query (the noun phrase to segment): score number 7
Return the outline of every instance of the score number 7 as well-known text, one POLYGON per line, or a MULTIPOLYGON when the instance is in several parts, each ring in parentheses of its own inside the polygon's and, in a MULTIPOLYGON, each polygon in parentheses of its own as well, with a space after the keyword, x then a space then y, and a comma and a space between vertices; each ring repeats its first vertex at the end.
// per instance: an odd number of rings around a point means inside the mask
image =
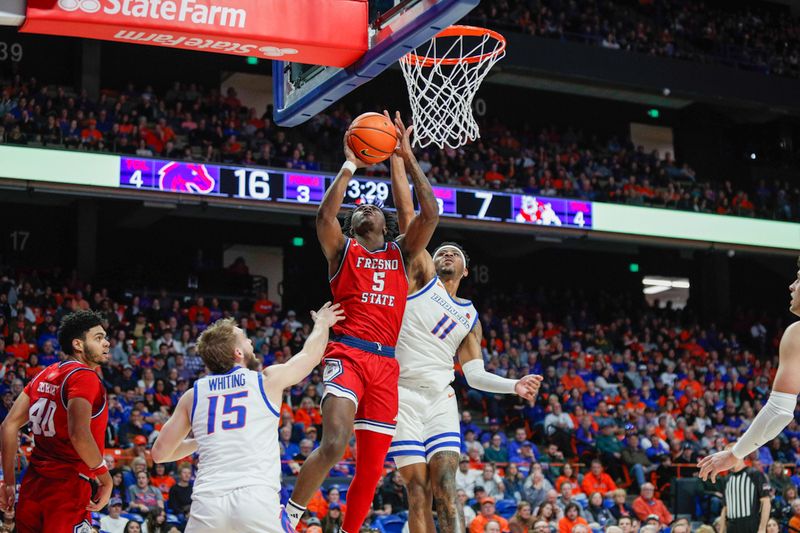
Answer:
POLYGON ((476 192, 473 193, 475 197, 482 200, 482 204, 477 215, 479 219, 480 218, 484 218, 487 212, 492 199, 494 194, 487 192, 476 192))

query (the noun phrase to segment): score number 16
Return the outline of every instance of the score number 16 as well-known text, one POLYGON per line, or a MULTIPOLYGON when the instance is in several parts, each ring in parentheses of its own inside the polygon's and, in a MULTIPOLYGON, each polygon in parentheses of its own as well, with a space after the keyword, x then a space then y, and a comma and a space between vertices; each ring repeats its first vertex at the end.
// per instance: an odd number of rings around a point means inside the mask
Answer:
POLYGON ((238 180, 238 196, 242 198, 249 198, 261 200, 270 198, 270 190, 269 175, 266 171, 259 170, 237 169, 234 173, 238 180))

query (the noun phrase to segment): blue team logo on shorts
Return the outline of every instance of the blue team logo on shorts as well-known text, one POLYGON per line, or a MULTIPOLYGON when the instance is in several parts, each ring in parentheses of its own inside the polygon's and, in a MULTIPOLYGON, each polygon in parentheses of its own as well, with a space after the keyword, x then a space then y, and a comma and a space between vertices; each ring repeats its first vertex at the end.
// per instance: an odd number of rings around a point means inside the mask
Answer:
POLYGON ((343 370, 341 361, 336 359, 327 359, 325 367, 323 374, 323 382, 329 382, 331 381, 343 373, 343 370))
POLYGON ((93 533, 93 529, 88 521, 85 520, 78 524, 73 527, 73 533, 93 533))

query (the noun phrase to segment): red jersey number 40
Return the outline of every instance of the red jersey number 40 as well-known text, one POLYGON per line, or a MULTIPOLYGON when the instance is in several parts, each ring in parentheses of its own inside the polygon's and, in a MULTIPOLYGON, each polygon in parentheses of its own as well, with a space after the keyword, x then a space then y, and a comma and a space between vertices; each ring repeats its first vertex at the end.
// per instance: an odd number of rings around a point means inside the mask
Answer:
POLYGON ((29 408, 29 417, 32 431, 34 435, 42 435, 46 437, 52 437, 56 433, 55 429, 54 418, 57 406, 55 401, 47 398, 41 398, 29 408))

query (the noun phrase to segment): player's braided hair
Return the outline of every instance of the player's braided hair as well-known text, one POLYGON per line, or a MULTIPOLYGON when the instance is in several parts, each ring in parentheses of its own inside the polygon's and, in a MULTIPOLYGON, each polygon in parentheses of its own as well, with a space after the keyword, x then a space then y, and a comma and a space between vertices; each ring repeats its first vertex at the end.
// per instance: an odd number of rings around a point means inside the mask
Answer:
MULTIPOLYGON (((370 203, 379 207, 385 219, 385 226, 387 231, 385 237, 385 241, 394 241, 400 234, 399 227, 396 214, 384 208, 380 203, 367 201, 364 203, 370 203)), ((342 231, 346 237, 355 237, 352 226, 352 217, 355 209, 351 209, 342 216, 342 231)))
POLYGON ((451 246, 456 248, 461 251, 464 256, 465 264, 465 268, 469 268, 470 258, 463 246, 458 243, 451 241, 445 241, 436 246, 437 250, 445 246, 451 246))
POLYGON ((72 343, 73 339, 79 339, 85 342, 86 333, 93 327, 102 325, 103 319, 99 312, 80 310, 75 312, 68 314, 62 319, 57 335, 58 341, 63 352, 69 355, 74 355, 72 343))

